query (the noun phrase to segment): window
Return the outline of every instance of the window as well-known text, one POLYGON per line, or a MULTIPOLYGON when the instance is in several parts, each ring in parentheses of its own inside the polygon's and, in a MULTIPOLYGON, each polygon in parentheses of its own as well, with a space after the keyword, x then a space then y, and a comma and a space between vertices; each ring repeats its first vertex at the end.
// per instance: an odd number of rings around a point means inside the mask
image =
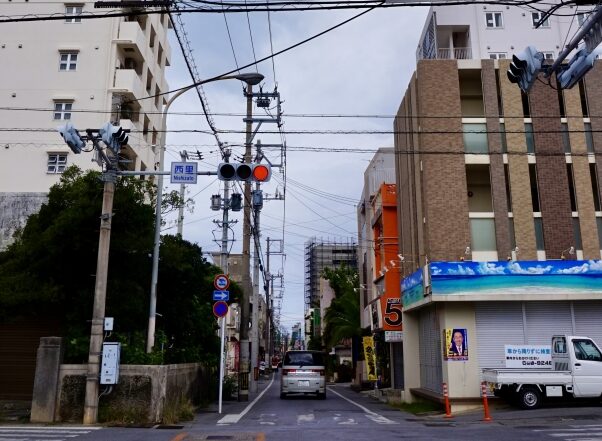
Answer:
MULTIPOLYGON (((67 16, 80 15, 82 14, 83 6, 81 5, 65 5, 65 13, 67 16)), ((73 17, 71 18, 66 18, 65 21, 67 23, 80 23, 82 18, 78 17, 73 17)))
POLYGON ((60 62, 59 67, 60 71, 74 71, 76 70, 78 54, 77 52, 60 52, 60 62))
POLYGON ((569 137, 568 124, 566 123, 561 123, 561 130, 563 145, 563 149, 564 153, 571 153, 570 136, 569 137))
POLYGON ((554 52, 543 52, 544 58, 544 59, 549 60, 554 60, 555 56, 554 57, 554 52))
POLYGON ((503 26, 502 12, 488 12, 486 13, 485 14, 486 24, 487 28, 502 28, 503 26))
POLYGON ((525 123, 524 125, 525 129, 525 133, 527 150, 528 153, 535 153, 535 144, 533 131, 533 127, 532 123, 525 123))
POLYGON ((502 153, 507 153, 507 140, 505 128, 505 123, 500 123, 500 129, 501 145, 502 153))
POLYGON ((535 237, 536 241, 536 247, 538 251, 545 251, 544 241, 543 228, 543 223, 542 218, 534 218, 535 237))
POLYGON ((578 211, 577 204, 575 189, 574 180, 573 168, 572 163, 566 163, 567 171, 568 185, 569 191, 571 211, 578 211))
POLYGON ((504 52, 492 52, 494 53, 489 53, 489 58, 492 59, 505 59, 507 58, 507 54, 504 52))
POLYGON ((598 234, 599 243, 599 247, 602 251, 602 218, 600 217, 596 217, 597 230, 598 234))
POLYGON ((54 102, 54 120, 67 120, 71 119, 72 102, 54 102))
POLYGON ((597 175, 597 168, 595 163, 589 163, 590 173, 590 178, 592 187, 592 191, 594 200, 594 207, 595 211, 601 211, 598 182, 597 175))
MULTIPOLYGON (((532 12, 531 14, 533 27, 537 27, 536 26, 540 21, 542 19, 543 13, 539 12, 532 12)), ((550 28, 549 17, 544 20, 539 28, 550 28)))
POLYGON ((463 124, 463 135, 465 151, 467 153, 487 154, 488 150, 487 131, 486 124, 463 124))
POLYGON ((66 167, 67 161, 67 153, 48 153, 47 172, 49 174, 58 174, 63 173, 66 167))
POLYGON ((531 190, 532 202, 532 208, 534 212, 540 212, 538 186, 536 168, 535 164, 529 164, 529 174, 531 190))
POLYGON ((579 218, 574 217, 572 218, 573 230, 573 237, 575 245, 575 249, 579 250, 583 250, 581 235, 579 218))
POLYGON ((592 132, 592 127, 591 123, 584 123, 584 129, 586 142, 587 150, 588 153, 594 153, 594 144, 592 132))
POLYGON ((494 219, 484 218, 470 218, 471 244, 471 249, 474 251, 496 251, 496 243, 494 219))
POLYGON ((598 349, 591 340, 587 339, 573 339, 573 346, 575 353, 576 358, 579 360, 602 361, 602 355, 598 349))

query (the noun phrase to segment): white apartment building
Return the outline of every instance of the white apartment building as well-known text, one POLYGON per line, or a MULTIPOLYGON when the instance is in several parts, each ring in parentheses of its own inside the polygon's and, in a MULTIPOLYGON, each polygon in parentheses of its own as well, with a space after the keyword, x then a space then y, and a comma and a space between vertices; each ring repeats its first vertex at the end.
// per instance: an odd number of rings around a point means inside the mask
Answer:
MULTIPOLYGON (((167 96, 147 98, 169 90, 165 78, 165 68, 170 65, 171 52, 167 34, 171 26, 167 13, 135 16, 97 19, 72 18, 55 21, 5 23, 0 28, 0 56, 4 61, 0 74, 0 103, 1 127, 16 131, 0 131, 0 251, 8 245, 16 228, 23 226, 28 215, 38 210, 51 186, 58 182, 65 167, 75 164, 84 169, 100 169, 90 153, 73 154, 55 129, 69 121, 83 134, 87 128, 98 129, 108 120, 130 130, 129 143, 121 152, 122 167, 132 170, 152 169, 157 161, 159 134, 161 129, 161 113, 167 96), (149 98, 128 103, 127 100, 149 98)), ((1 15, 18 16, 29 14, 68 14, 104 13, 107 9, 94 9, 93 2, 47 2, 43 0, 3 1, 0 11, 1 15)))
MULTIPOLYGON (((500 59, 511 58, 512 54, 522 51, 527 45, 533 45, 549 59, 555 59, 586 18, 592 6, 565 6, 536 29, 535 25, 542 18, 542 14, 534 9, 526 6, 488 5, 475 5, 439 6, 430 8, 417 50, 417 59, 500 59)), ((539 9, 546 10, 557 0, 540 5, 539 9)))

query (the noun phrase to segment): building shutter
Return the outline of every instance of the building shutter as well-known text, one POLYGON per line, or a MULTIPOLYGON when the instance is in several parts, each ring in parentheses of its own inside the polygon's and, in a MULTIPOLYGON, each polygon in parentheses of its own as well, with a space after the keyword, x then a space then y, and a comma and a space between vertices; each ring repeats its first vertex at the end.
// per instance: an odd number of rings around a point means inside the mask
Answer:
POLYGON ((421 388, 428 389, 440 393, 442 388, 442 362, 441 339, 435 306, 428 308, 424 308, 420 313, 420 364, 421 388))
POLYGON ((586 336, 591 338, 600 346, 602 346, 602 326, 601 322, 602 318, 602 301, 574 301, 573 306, 576 328, 574 334, 581 336, 586 336))
POLYGON ((527 337, 526 344, 535 345, 551 345, 551 339, 553 335, 560 334, 573 334, 573 329, 570 306, 570 303, 565 301, 550 301, 548 302, 525 302, 527 327, 527 337))
MULTIPOLYGON (((505 368, 505 359, 504 344, 525 344, 523 324, 522 304, 519 302, 478 302, 475 306, 478 354, 479 360, 479 366, 481 370, 487 368, 505 368)), ((470 337, 469 335, 469 356, 470 354, 470 337)))

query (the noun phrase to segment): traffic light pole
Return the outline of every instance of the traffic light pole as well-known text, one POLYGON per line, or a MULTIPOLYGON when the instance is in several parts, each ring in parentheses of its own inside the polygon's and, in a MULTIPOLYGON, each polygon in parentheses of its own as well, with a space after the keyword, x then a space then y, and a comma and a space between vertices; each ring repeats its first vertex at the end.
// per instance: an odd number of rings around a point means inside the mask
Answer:
MULTIPOLYGON (((259 357, 259 345, 260 341, 259 324, 259 306, 260 302, 259 287, 259 252, 260 230, 260 208, 253 206, 254 216, 254 221, 253 225, 254 235, 253 288, 253 304, 251 326, 251 363, 253 375, 251 383, 251 392, 257 393, 258 387, 258 379, 255 378, 255 374, 259 369, 258 363, 259 357)), ((256 190, 259 191, 259 183, 256 183, 256 190)))
MULTIPOLYGON (((250 369, 249 356, 249 304, 252 288, 250 276, 250 237, 251 197, 251 184, 247 181, 244 186, 243 238, 242 251, 242 285, 243 291, 241 301, 240 330, 239 385, 239 393, 238 397, 239 401, 248 401, 249 397, 249 373, 250 369)), ((244 162, 251 163, 252 147, 252 84, 247 84, 246 140, 244 162)))
POLYGON ((116 177, 115 171, 110 164, 107 164, 108 169, 103 173, 104 187, 98 251, 92 321, 86 384, 83 423, 87 425, 97 423, 98 409, 100 361, 103 338, 106 295, 107 286, 111 224, 116 177))

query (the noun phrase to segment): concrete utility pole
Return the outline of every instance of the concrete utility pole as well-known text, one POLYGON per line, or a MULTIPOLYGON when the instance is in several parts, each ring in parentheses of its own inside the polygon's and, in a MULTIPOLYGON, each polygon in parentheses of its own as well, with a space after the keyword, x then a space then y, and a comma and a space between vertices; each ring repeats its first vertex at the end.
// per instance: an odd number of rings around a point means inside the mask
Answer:
MULTIPOLYGON (((242 251, 242 285, 243 291, 241 300, 240 323, 240 350, 239 373, 239 401, 248 401, 249 395, 249 373, 250 369, 249 356, 249 303, 252 286, 250 276, 250 240, 251 194, 251 184, 247 181, 244 186, 243 238, 242 251)), ((252 100, 252 84, 247 84, 246 140, 244 162, 251 163, 252 147, 252 100)))
POLYGON ((100 366, 100 360, 102 348, 104 325, 105 307, 107 284, 112 212, 116 178, 116 172, 111 166, 107 164, 108 169, 103 173, 104 187, 98 251, 93 310, 87 374, 86 379, 86 387, 83 424, 96 424, 98 411, 98 398, 100 366))
MULTIPOLYGON (((260 300, 259 287, 260 253, 259 245, 260 243, 260 206, 256 205, 256 200, 254 195, 252 201, 254 216, 254 254, 253 277, 253 302, 251 334, 251 363, 253 375, 251 383, 251 392, 257 392, 258 388, 258 381, 255 380, 255 374, 258 370, 260 336, 259 327, 259 310, 260 300)), ((256 183, 255 191, 260 192, 260 184, 256 183)))
MULTIPOLYGON (((177 234, 182 236, 183 232, 184 207, 185 189, 185 184, 181 183, 180 186, 180 205, 178 209, 177 228, 177 234)), ((180 152, 181 160, 182 162, 186 162, 187 158, 187 151, 182 151, 184 152, 180 152)))

